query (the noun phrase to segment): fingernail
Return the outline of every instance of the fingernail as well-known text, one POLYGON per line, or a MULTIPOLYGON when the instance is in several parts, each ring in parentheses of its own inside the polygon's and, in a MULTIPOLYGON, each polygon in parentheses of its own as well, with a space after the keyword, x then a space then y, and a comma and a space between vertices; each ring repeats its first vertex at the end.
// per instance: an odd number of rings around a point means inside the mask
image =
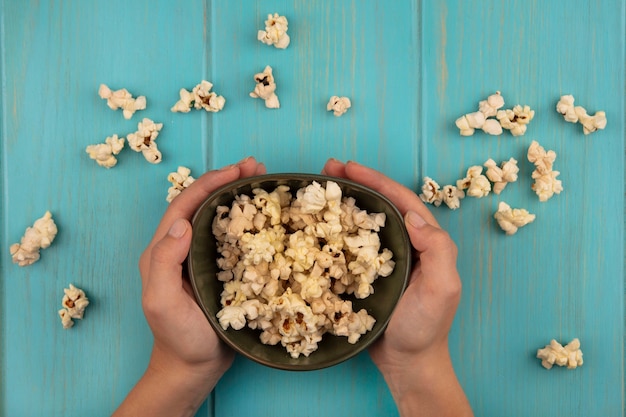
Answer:
POLYGON ((245 158, 236 163, 235 165, 241 165, 245 163, 252 158, 250 157, 252 156, 249 156, 245 158))
POLYGON ((178 239, 182 237, 185 234, 187 226, 185 221, 181 219, 177 219, 172 225, 169 230, 168 233, 171 237, 178 239))
POLYGON ((219 171, 224 171, 229 170, 235 167, 237 165, 233 164, 230 164, 232 165, 228 165, 220 168, 219 171))
POLYGON ((416 212, 408 210, 405 217, 407 223, 416 228, 420 228, 426 224, 426 221, 416 212))

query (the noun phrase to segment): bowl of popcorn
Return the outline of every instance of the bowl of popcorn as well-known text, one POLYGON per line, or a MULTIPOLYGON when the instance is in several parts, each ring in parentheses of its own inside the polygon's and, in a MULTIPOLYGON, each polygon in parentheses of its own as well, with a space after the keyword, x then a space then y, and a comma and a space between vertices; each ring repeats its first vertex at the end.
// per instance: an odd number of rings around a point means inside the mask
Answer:
POLYGON ((206 199, 192 218, 193 234, 187 265, 196 300, 219 337, 239 354, 263 365, 283 370, 313 370, 332 366, 351 358, 371 345, 384 331, 409 279, 412 249, 402 216, 394 205, 380 193, 349 180, 313 174, 268 174, 239 180, 217 190, 206 199))

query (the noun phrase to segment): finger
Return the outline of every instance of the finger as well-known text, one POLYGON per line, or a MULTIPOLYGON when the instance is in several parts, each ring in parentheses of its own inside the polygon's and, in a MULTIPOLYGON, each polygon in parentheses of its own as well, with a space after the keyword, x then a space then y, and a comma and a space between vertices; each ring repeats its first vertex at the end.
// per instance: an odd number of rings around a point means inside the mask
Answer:
POLYGON ((240 170, 240 178, 243 178, 255 175, 257 168, 259 164, 254 157, 249 156, 245 158, 236 164, 240 170))
POLYGON ((346 178, 359 183, 375 190, 389 198, 403 215, 410 210, 415 211, 430 224, 438 227, 439 225, 435 218, 417 195, 416 193, 403 185, 391 179, 380 172, 352 161, 345 164, 345 170, 346 178))
POLYGON ((267 173, 266 166, 263 164, 265 163, 259 163, 256 168, 255 176, 256 175, 263 175, 267 173))
POLYGON ((180 291, 183 287, 182 272, 183 269, 182 264, 186 257, 189 250, 192 235, 191 226, 188 219, 180 218, 175 220, 163 238, 156 242, 150 251, 149 264, 149 273, 145 274, 144 281, 144 292, 147 292, 148 297, 154 297, 157 299, 166 299, 177 291, 180 291))
POLYGON ((419 284, 430 291, 442 294, 447 297, 460 297, 461 283, 457 268, 457 248, 447 232, 430 224, 415 211, 410 210, 406 213, 405 222, 410 240, 413 246, 419 253, 421 275, 424 281, 419 284))
POLYGON ((333 158, 328 159, 321 172, 323 175, 327 175, 342 178, 346 178, 345 167, 345 163, 333 158))

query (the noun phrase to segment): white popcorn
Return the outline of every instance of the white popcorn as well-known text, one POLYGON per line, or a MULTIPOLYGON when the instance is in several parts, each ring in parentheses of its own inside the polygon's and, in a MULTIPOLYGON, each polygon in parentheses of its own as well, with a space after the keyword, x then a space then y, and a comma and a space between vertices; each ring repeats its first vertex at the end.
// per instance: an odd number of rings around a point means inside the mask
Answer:
POLYGON ((129 134, 127 137, 128 144, 135 152, 141 152, 147 161, 153 164, 157 164, 161 162, 162 156, 155 141, 164 124, 160 123, 154 123, 151 119, 145 118, 140 122, 138 124, 138 130, 134 133, 129 134))
POLYGON ((527 154, 527 159, 535 165, 535 169, 532 174, 532 178, 535 180, 531 187, 538 196, 540 201, 544 202, 551 198, 554 194, 559 194, 563 189, 561 181, 556 178, 561 173, 552 169, 557 154, 551 150, 546 152, 544 148, 536 141, 532 141, 528 149, 527 154))
POLYGON ((481 129, 484 124, 486 119, 483 113, 479 111, 467 114, 457 119, 455 123, 460 130, 460 134, 463 136, 469 136, 473 135, 476 129, 481 129))
POLYGON ((120 153, 124 146, 124 138, 120 138, 116 135, 106 138, 105 143, 96 144, 87 146, 86 151, 91 159, 95 160, 98 165, 107 168, 111 168, 117 164, 117 160, 114 155, 116 155, 120 153))
POLYGON ((558 366, 565 366, 569 369, 574 369, 583 365, 583 354, 580 348, 580 342, 577 337, 565 346, 563 346, 555 340, 553 338, 550 343, 543 348, 537 350, 536 357, 542 360, 541 365, 548 370, 552 368, 555 364, 558 366))
POLYGON ((222 110, 225 104, 225 98, 211 91, 213 84, 203 79, 201 83, 196 85, 191 92, 183 88, 179 90, 180 99, 171 109, 172 112, 179 112, 188 113, 192 108, 199 109, 203 109, 209 112, 218 112, 222 110))
POLYGON ((495 116, 498 110, 499 109, 504 106, 504 100, 499 90, 496 93, 491 95, 485 100, 479 102, 479 110, 486 118, 495 116))
POLYGON ((456 186, 452 185, 447 185, 442 188, 441 193, 443 201, 449 208, 454 210, 460 208, 460 199, 463 199, 465 197, 465 193, 463 190, 459 190, 456 186))
POLYGON ((72 284, 70 284, 69 288, 64 289, 64 296, 62 300, 62 308, 58 312, 60 318, 64 329, 68 329, 74 326, 72 319, 83 319, 85 309, 89 305, 89 301, 84 291, 76 287, 72 284))
POLYGON ((517 160, 511 157, 508 161, 502 162, 501 166, 497 166, 496 162, 489 158, 483 165, 488 169, 485 173, 486 177, 493 183, 492 190, 495 194, 500 194, 508 183, 517 181, 519 169, 517 165, 517 160))
POLYGON ((276 87, 272 67, 266 66, 263 72, 254 75, 254 79, 257 84, 252 92, 250 93, 250 97, 264 99, 266 108, 279 108, 280 106, 279 99, 275 93, 276 87))
POLYGON ((55 223, 50 212, 47 210, 43 217, 35 221, 32 227, 28 227, 25 232, 19 243, 15 243, 10 246, 10 252, 12 256, 12 260, 20 266, 27 266, 32 264, 40 259, 40 249, 44 249, 49 247, 53 241, 58 231, 55 223))
POLYGON ((346 113, 351 106, 351 102, 348 97, 344 97, 332 96, 329 100, 327 107, 327 111, 333 111, 334 116, 339 117, 346 113))
POLYGON ((482 166, 472 166, 467 170, 466 177, 457 181, 456 186, 458 190, 468 190, 464 192, 469 197, 481 198, 487 196, 491 190, 491 185, 488 179, 482 173, 482 166))
POLYGON ((146 108, 146 98, 142 96, 135 98, 125 89, 113 91, 104 84, 100 84, 98 93, 101 98, 107 100, 107 104, 112 110, 123 109, 123 115, 125 119, 130 119, 136 110, 142 110, 146 108))
POLYGON ((606 115, 604 111, 598 111, 592 116, 588 115, 586 109, 581 106, 574 106, 574 97, 571 95, 563 95, 557 103, 556 108, 557 112, 563 115, 564 119, 568 122, 582 124, 584 134, 586 135, 605 128, 607 123, 606 115))
POLYGON ((502 126, 497 120, 493 119, 486 119, 482 127, 482 130, 486 133, 490 135, 496 135, 494 136, 500 135, 503 133, 502 126))
POLYGON ((534 221, 536 216, 534 214, 530 214, 526 209, 512 209, 509 205, 504 202, 499 202, 498 209, 494 216, 502 230, 508 235, 512 235, 516 233, 520 227, 522 227, 534 221))
POLYGON ((170 202, 176 197, 185 189, 196 180, 190 175, 191 171, 189 168, 183 166, 179 166, 176 172, 173 172, 168 175, 168 180, 172 185, 168 189, 168 194, 165 201, 170 202))
POLYGON ((277 13, 272 14, 268 14, 268 18, 265 22, 265 30, 259 30, 257 34, 257 39, 267 45, 272 45, 277 48, 282 49, 287 48, 290 42, 290 38, 287 33, 288 29, 288 21, 285 16, 281 16, 277 13))
POLYGON ((437 206, 441 205, 443 199, 443 195, 440 189, 440 185, 430 177, 426 176, 423 180, 423 184, 421 189, 422 193, 418 195, 423 202, 437 206))
POLYGON ((503 128, 509 130, 513 136, 520 136, 525 134, 527 126, 534 117, 534 110, 530 109, 530 107, 526 105, 522 107, 521 105, 517 105, 511 110, 508 109, 504 110, 498 110, 496 117, 503 128))
POLYGON ((516 105, 512 110, 500 110, 504 105, 504 100, 500 92, 498 91, 486 99, 479 102, 479 107, 477 112, 467 114, 456 120, 456 124, 459 129, 462 136, 470 136, 474 134, 476 129, 481 129, 486 133, 490 135, 501 135, 503 132, 503 128, 509 130, 513 136, 518 136, 522 135, 526 132, 527 126, 534 116, 534 111, 528 106, 524 106, 516 105), (495 115, 496 119, 489 119, 495 115))
POLYGON ((374 325, 375 319, 362 310, 356 313, 352 310, 352 304, 341 299, 338 294, 353 294, 358 298, 365 298, 374 292, 373 284, 376 278, 390 276, 395 266, 392 252, 382 246, 377 232, 385 223, 385 213, 369 213, 356 207, 354 198, 343 198, 341 188, 331 180, 323 186, 315 181, 307 186, 296 190, 294 199, 287 186, 280 186, 271 192, 260 189, 252 190, 253 197, 237 195, 230 207, 221 206, 217 208, 212 229, 218 243, 218 279, 224 283, 220 299, 222 307, 217 316, 222 327, 238 329, 245 327, 261 330, 260 339, 262 343, 273 345, 280 343, 292 357, 307 356, 314 352, 326 332, 347 338, 349 343, 354 343, 374 325))

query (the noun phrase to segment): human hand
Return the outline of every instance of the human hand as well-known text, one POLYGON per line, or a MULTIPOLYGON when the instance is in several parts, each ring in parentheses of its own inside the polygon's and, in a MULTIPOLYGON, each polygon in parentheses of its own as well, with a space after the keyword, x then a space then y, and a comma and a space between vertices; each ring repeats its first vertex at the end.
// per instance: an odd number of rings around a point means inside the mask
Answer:
POLYGON ((195 300, 188 278, 183 275, 183 263, 189 251, 192 233, 190 221, 195 211, 212 192, 221 186, 237 179, 265 173, 265 166, 252 158, 246 158, 237 164, 208 172, 200 177, 170 203, 150 243, 140 257, 139 265, 142 281, 142 304, 145 316, 154 336, 153 348, 147 371, 119 409, 116 415, 134 415, 139 409, 141 415, 177 415, 181 410, 195 412, 233 361, 234 353, 220 341, 195 300))
POLYGON ((408 285, 395 310, 384 334, 369 350, 370 356, 385 378, 400 410, 412 415, 418 408, 421 415, 446 415, 446 407, 451 415, 470 415, 471 411, 453 371, 448 348, 448 336, 461 295, 461 282, 456 266, 457 248, 447 232, 443 231, 434 217, 415 193, 404 186, 392 180, 379 172, 354 162, 343 163, 330 158, 322 170, 323 174, 352 180, 380 192, 390 199, 403 215, 409 236, 414 249, 414 265, 408 285), (461 404, 454 404, 456 398, 461 404))

